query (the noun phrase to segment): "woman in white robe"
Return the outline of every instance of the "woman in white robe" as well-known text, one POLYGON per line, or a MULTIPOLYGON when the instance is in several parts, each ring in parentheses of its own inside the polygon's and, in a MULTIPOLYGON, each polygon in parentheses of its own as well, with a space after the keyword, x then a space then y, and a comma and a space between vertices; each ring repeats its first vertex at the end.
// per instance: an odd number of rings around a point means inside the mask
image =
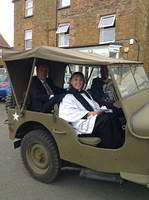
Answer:
POLYGON ((79 72, 75 72, 72 76, 70 80, 70 92, 67 93, 60 104, 59 109, 59 117, 63 119, 72 124, 73 128, 76 130, 76 134, 80 136, 93 136, 100 137, 102 141, 100 145, 103 147, 112 148, 116 148, 120 146, 122 142, 121 141, 120 135, 122 131, 119 126, 116 125, 118 122, 115 118, 113 114, 109 113, 103 113, 101 108, 91 97, 91 96, 84 91, 82 89, 84 85, 84 78, 83 74, 79 72))

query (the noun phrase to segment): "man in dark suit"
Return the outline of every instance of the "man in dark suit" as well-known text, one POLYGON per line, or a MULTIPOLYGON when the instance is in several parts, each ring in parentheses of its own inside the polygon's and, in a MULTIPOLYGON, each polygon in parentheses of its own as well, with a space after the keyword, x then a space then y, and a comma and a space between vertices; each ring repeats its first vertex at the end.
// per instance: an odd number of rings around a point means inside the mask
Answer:
POLYGON ((60 94, 64 92, 64 89, 58 87, 54 85, 54 83, 48 78, 48 68, 47 64, 43 63, 42 63, 37 66, 37 76, 35 76, 33 77, 30 89, 30 94, 31 104, 30 108, 32 111, 43 112, 49 112, 50 110, 51 101, 56 97, 56 95, 60 94))
POLYGON ((93 82, 91 88, 91 94, 94 100, 101 106, 103 105, 110 109, 112 109, 115 115, 116 114, 118 116, 122 116, 123 114, 123 113, 120 107, 119 103, 114 101, 113 95, 108 86, 108 85, 110 82, 109 78, 109 74, 107 66, 102 66, 100 71, 101 77, 102 78, 96 77, 98 78, 93 79, 93 82))

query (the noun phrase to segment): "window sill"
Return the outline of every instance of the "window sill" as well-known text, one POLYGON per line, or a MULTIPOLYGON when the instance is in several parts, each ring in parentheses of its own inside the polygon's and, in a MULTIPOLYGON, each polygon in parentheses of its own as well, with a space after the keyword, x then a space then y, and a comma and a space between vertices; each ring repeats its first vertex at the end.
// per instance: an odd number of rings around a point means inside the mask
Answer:
POLYGON ((61 10, 65 9, 70 8, 70 6, 67 6, 63 7, 57 8, 57 10, 61 10))
POLYGON ((24 19, 33 17, 35 15, 30 15, 28 16, 24 16, 24 19))
POLYGON ((14 2, 19 1, 21 0, 12 0, 12 3, 16 3, 14 2))
POLYGON ((70 45, 61 45, 57 47, 61 48, 70 47, 68 46, 70 45))
POLYGON ((105 44, 115 43, 115 41, 108 41, 104 42, 100 42, 98 43, 102 45, 105 44))
POLYGON ((24 48, 24 50, 31 50, 33 48, 24 48))

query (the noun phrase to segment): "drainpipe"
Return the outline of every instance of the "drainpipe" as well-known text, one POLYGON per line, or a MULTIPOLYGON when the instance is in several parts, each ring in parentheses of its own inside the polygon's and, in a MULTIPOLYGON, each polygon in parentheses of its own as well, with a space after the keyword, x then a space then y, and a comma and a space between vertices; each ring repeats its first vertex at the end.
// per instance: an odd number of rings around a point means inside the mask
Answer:
POLYGON ((138 48, 137 57, 137 61, 139 61, 140 55, 140 44, 138 42, 138 48))
MULTIPOLYGON (((49 30, 48 26, 48 22, 46 25, 45 31, 47 32, 47 44, 49 47, 49 32, 51 31, 55 31, 56 32, 57 28, 57 14, 58 4, 58 0, 56 0, 56 9, 55 22, 55 27, 54 28, 50 28, 49 30)), ((58 41, 57 34, 55 33, 56 35, 56 39, 55 44, 56 48, 58 45, 58 41)))
POLYGON ((46 29, 45 30, 47 34, 47 46, 49 46, 49 35, 48 22, 46 24, 46 29))
POLYGON ((135 43, 137 44, 137 61, 139 61, 140 55, 140 45, 139 41, 135 38, 134 38, 130 39, 130 40, 129 44, 132 45, 135 43))
MULTIPOLYGON (((58 14, 57 9, 58 11, 58 0, 56 0, 56 18, 55 25, 56 31, 58 26, 57 22, 58 20, 57 21, 58 14)), ((56 36, 56 48, 58 45, 58 37, 56 33, 55 32, 56 36)))

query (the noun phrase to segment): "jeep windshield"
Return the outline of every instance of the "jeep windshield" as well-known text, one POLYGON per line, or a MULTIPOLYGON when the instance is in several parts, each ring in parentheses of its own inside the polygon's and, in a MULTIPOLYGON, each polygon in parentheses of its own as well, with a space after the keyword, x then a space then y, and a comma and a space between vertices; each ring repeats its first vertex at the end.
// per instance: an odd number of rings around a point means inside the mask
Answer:
POLYGON ((149 79, 146 73, 142 64, 138 65, 131 65, 131 67, 128 63, 128 65, 120 65, 120 67, 112 67, 112 71, 120 93, 122 98, 129 96, 143 89, 145 89, 149 87, 149 79))

